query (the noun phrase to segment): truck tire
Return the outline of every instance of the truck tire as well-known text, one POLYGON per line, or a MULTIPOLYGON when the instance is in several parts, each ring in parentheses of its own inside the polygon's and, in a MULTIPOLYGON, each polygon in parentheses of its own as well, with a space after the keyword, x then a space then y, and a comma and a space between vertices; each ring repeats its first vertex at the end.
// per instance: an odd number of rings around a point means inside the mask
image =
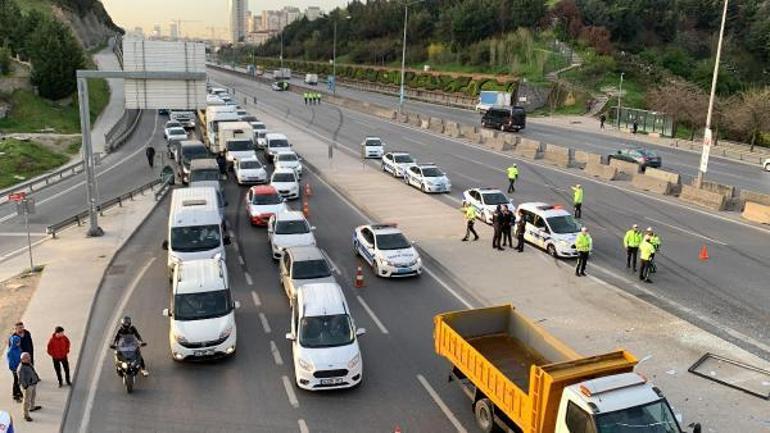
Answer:
POLYGON ((474 406, 474 412, 477 425, 482 433, 490 433, 496 430, 495 426, 494 418, 493 405, 489 399, 484 398, 477 401, 474 406))

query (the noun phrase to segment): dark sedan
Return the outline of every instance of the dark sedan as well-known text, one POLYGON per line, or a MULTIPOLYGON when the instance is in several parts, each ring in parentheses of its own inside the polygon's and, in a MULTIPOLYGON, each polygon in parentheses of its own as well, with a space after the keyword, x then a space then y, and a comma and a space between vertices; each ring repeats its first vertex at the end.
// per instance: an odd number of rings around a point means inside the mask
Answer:
POLYGON ((608 160, 616 159, 639 164, 642 170, 646 169, 647 167, 658 168, 662 167, 662 161, 661 157, 651 150, 639 148, 633 149, 625 149, 617 150, 615 153, 608 156, 608 160))

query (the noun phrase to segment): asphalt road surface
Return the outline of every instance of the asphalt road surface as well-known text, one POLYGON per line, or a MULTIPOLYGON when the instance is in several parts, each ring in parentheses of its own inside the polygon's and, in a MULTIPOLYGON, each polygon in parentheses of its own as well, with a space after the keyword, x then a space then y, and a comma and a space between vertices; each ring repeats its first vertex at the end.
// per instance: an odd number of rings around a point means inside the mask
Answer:
MULTIPOLYGON (((581 182, 587 192, 582 221, 591 229, 594 241, 594 251, 589 269, 606 280, 748 350, 767 358, 770 354, 770 300, 767 294, 767 270, 770 265, 770 233, 764 229, 733 221, 719 215, 685 206, 675 201, 625 189, 622 185, 606 183, 585 177, 579 172, 549 167, 540 162, 518 160, 521 175, 514 198, 515 202, 538 201, 571 204, 570 185, 581 182), (634 223, 654 227, 663 237, 663 249, 656 259, 660 271, 653 276, 654 284, 640 284, 638 278, 625 268, 625 254, 621 245, 622 234, 634 223), (708 247, 711 259, 705 263, 698 260, 698 253, 703 244, 708 247)), ((434 197, 453 205, 459 205, 459 195, 464 189, 480 186, 506 188, 504 169, 512 162, 510 157, 444 137, 329 105, 305 106, 300 96, 289 92, 273 92, 266 86, 238 76, 209 69, 211 80, 234 89, 239 96, 257 97, 259 108, 286 119, 295 126, 311 132, 322 141, 331 142, 358 154, 359 144, 366 135, 378 135, 388 143, 388 150, 407 150, 419 160, 435 162, 445 169, 453 183, 453 194, 434 197)))

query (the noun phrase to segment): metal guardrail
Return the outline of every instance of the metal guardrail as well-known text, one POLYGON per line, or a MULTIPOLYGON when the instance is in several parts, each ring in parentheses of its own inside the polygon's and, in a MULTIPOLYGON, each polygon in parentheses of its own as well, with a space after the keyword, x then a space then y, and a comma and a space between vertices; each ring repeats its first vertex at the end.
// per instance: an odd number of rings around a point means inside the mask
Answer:
POLYGON ((110 129, 105 134, 105 150, 108 152, 114 151, 125 143, 130 138, 138 124, 139 118, 141 114, 141 110, 135 110, 124 110, 123 114, 110 129))
POLYGON ((0 190, 0 204, 6 202, 8 194, 15 192, 25 192, 29 194, 36 192, 46 187, 73 176, 80 173, 85 169, 82 160, 67 165, 54 171, 14 185, 10 187, 0 190))
MULTIPOLYGON (((115 206, 122 207, 123 202, 129 200, 133 200, 136 195, 143 194, 148 190, 152 190, 155 186, 161 183, 161 179, 156 179, 126 193, 98 204, 97 209, 102 216, 103 212, 115 206)), ((56 239, 56 234, 64 229, 76 224, 80 226, 88 221, 88 209, 73 216, 56 223, 47 226, 46 232, 56 239)))

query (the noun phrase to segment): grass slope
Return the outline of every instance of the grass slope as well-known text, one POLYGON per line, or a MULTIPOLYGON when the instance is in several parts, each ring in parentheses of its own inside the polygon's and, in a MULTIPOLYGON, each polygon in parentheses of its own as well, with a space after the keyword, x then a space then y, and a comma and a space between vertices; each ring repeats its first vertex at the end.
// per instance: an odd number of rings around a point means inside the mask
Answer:
POLYGON ((60 166, 70 160, 67 155, 53 151, 33 141, 20 141, 13 139, 4 139, 0 143, 0 188, 3 188, 17 183, 25 179, 30 179, 38 175, 60 166), (24 177, 22 179, 16 177, 16 176, 24 177))

